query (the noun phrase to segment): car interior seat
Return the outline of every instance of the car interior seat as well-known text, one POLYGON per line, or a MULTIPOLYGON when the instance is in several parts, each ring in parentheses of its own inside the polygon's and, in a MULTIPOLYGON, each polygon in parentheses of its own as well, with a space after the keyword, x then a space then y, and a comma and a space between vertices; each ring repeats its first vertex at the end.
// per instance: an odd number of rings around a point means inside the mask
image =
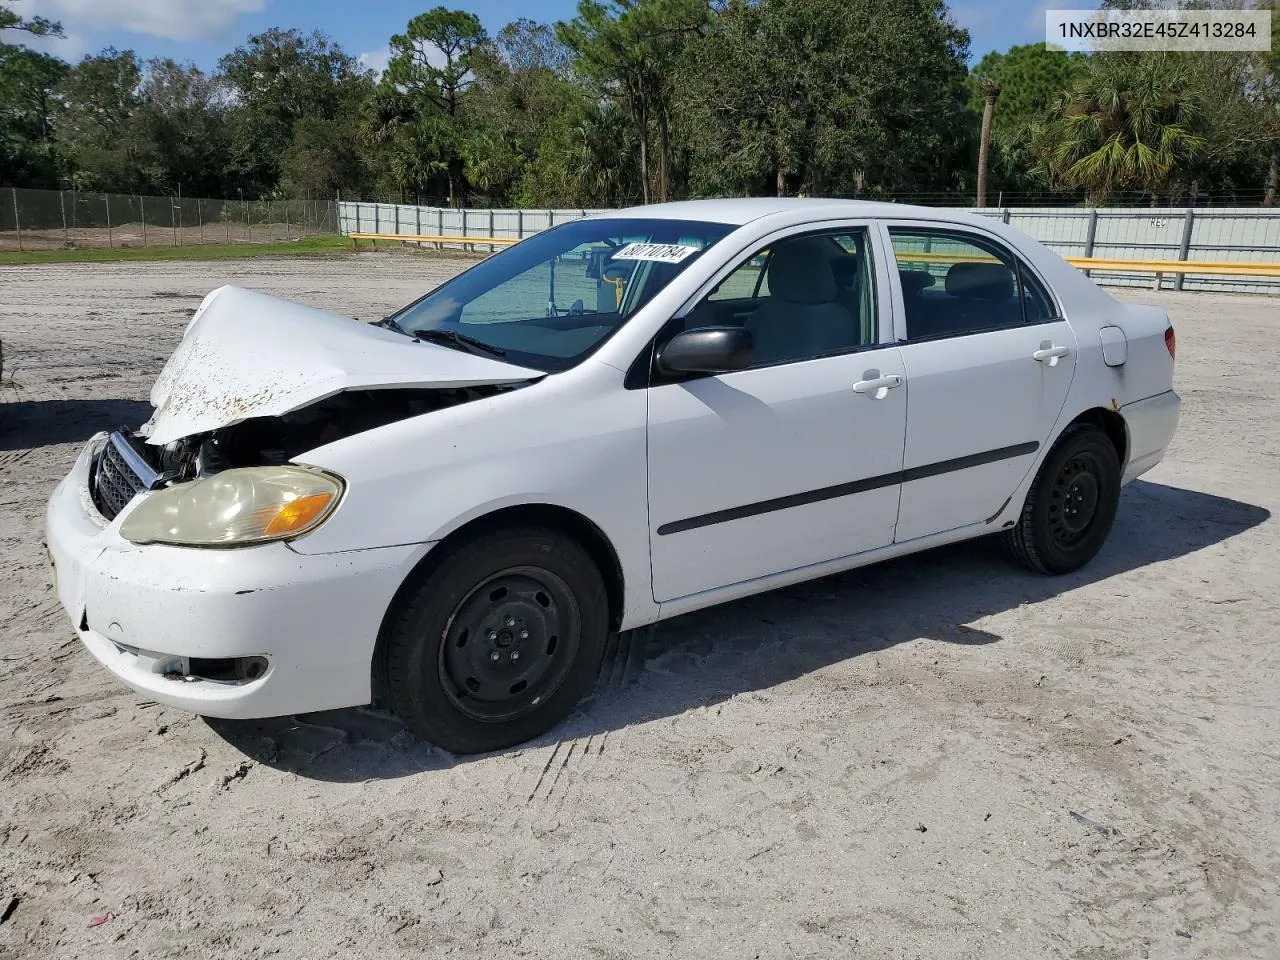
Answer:
POLYGON ((1016 282, 1012 269, 1003 263, 961 262, 951 266, 946 276, 945 289, 949 299, 938 302, 946 305, 951 319, 944 321, 943 333, 1004 326, 1018 319, 1019 305, 1015 297, 1016 282))
POLYGON ((745 326, 753 335, 754 346, 753 357, 756 363, 771 363, 856 347, 861 342, 859 327, 852 313, 838 302, 838 287, 827 252, 815 243, 799 241, 781 244, 774 249, 767 268, 770 299, 747 318, 745 326))

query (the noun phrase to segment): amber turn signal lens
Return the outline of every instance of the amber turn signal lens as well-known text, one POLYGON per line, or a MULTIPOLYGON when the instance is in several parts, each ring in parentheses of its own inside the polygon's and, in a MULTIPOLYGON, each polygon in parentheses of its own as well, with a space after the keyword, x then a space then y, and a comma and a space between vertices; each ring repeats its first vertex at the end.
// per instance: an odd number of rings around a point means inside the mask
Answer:
POLYGON ((264 532, 269 536, 277 536, 287 534, 305 528, 325 510, 332 499, 333 494, 325 493, 301 496, 291 501, 282 507, 266 527, 264 532))

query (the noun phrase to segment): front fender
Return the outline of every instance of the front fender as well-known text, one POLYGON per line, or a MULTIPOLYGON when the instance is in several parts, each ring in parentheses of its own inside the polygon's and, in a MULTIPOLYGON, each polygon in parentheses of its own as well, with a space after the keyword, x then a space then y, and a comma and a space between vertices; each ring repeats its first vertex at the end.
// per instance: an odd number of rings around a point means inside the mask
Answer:
POLYGON ((379 427, 309 451, 295 460, 335 472, 348 483, 341 505, 320 528, 290 544, 298 553, 315 554, 439 541, 472 520, 504 508, 521 505, 551 505, 573 511, 589 520, 608 538, 620 560, 632 596, 647 595, 650 580, 648 535, 645 392, 622 389, 622 373, 599 363, 579 376, 559 375, 522 389, 379 427))

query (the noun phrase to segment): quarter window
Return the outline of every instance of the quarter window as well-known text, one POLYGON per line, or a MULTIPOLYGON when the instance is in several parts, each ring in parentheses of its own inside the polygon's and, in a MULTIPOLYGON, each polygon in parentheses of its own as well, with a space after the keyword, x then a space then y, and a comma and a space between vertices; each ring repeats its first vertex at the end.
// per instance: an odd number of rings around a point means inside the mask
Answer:
POLYGON ((997 244, 966 234, 910 228, 889 228, 904 300, 908 341, 963 335, 1053 320, 1055 312, 1047 292, 1015 257, 997 244))
POLYGON ((686 316, 683 329, 733 325, 743 326, 753 333, 753 366, 766 366, 847 352, 879 342, 873 264, 866 229, 844 229, 784 238, 756 252, 734 270, 686 316))

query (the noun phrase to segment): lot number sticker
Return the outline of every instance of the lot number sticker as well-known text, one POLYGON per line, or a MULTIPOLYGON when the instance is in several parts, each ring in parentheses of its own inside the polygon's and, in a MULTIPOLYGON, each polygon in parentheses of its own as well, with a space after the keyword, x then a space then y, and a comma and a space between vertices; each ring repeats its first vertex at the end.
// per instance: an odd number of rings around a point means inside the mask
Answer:
POLYGON ((673 244, 630 243, 612 255, 611 260, 634 260, 653 261, 669 263, 679 263, 697 251, 697 247, 673 244))

